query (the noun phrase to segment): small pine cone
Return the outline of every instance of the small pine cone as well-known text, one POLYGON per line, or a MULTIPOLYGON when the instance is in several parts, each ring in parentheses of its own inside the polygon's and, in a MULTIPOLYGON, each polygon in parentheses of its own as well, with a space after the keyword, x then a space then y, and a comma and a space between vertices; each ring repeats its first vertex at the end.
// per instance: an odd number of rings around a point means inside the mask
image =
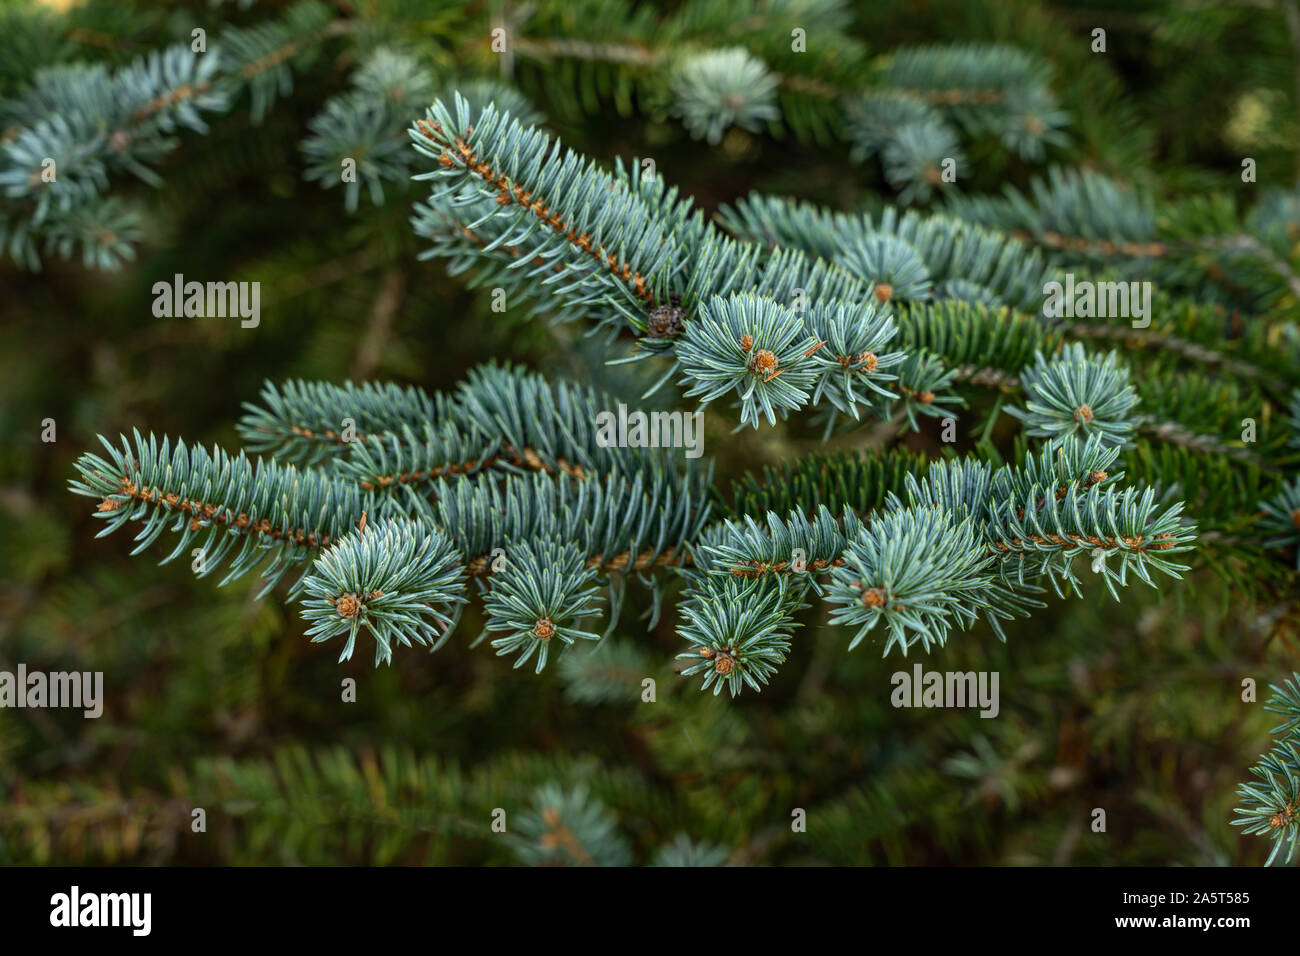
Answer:
POLYGON ((537 639, 544 641, 549 641, 554 635, 556 630, 552 621, 547 617, 542 617, 536 623, 532 630, 532 632, 537 639))
POLYGON ((731 673, 735 667, 735 661, 732 657, 725 655, 719 655, 714 663, 715 671, 719 674, 725 676, 731 673))
POLYGON ((675 297, 671 303, 657 306, 648 313, 647 320, 647 335, 652 338, 677 338, 684 332, 684 325, 685 311, 675 297))
POLYGON ((886 602, 886 597, 884 591, 879 588, 872 587, 865 590, 862 595, 861 600, 864 605, 868 607, 875 608, 883 607, 886 602))
POLYGON ((741 349, 746 353, 750 352, 753 346, 753 341, 752 337, 749 333, 745 333, 742 337, 739 344, 741 349))
POLYGON ((335 605, 336 610, 340 617, 347 618, 354 618, 360 612, 361 604, 355 594, 344 594, 338 598, 335 605))

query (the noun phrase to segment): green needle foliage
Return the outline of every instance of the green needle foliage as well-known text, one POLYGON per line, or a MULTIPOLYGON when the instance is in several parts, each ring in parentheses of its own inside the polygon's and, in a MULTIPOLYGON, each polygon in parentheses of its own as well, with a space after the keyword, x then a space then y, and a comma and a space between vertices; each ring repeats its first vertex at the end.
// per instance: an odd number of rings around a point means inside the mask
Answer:
POLYGON ((701 305, 699 318, 688 325, 676 352, 685 383, 691 384, 685 395, 701 397, 701 405, 734 391, 739 397, 741 423, 758 427, 760 417, 775 425, 778 408, 784 412, 806 405, 814 379, 812 355, 821 344, 809 337, 795 313, 770 300, 751 297, 715 298, 701 305))
POLYGON ((339 660, 351 658, 360 628, 364 626, 376 641, 375 663, 390 662, 394 643, 440 646, 449 634, 455 618, 446 612, 463 602, 459 588, 462 571, 450 539, 439 530, 427 531, 414 522, 390 520, 375 528, 366 528, 337 547, 326 550, 304 584, 303 618, 313 624, 306 634, 316 643, 346 634, 347 640, 339 660))
POLYGON ((1022 383, 1028 398, 1025 410, 1010 409, 1009 413, 1025 421, 1028 434, 1058 443, 1067 435, 1099 435, 1109 444, 1123 444, 1136 425, 1130 413, 1140 400, 1129 382, 1127 369, 1120 365, 1114 352, 1094 358, 1087 355, 1080 343, 1074 343, 1064 349, 1060 357, 1048 362, 1040 352, 1035 355, 1035 365, 1022 373, 1022 383))
POLYGON ((879 623, 888 627, 886 654, 893 645, 905 650, 918 641, 924 649, 943 644, 952 623, 973 623, 976 614, 968 604, 993 583, 987 571, 991 562, 978 546, 969 522, 955 525, 907 509, 884 515, 880 521, 856 529, 840 562, 832 571, 827 600, 837 608, 830 621, 857 628, 849 647, 856 647, 879 623))
POLYGON ((685 677, 703 673, 702 690, 712 689, 716 696, 725 686, 734 698, 747 685, 757 692, 776 671, 776 665, 784 661, 790 645, 789 630, 798 626, 793 620, 793 613, 802 607, 784 577, 769 581, 759 580, 748 582, 727 579, 695 600, 689 600, 682 611, 685 621, 679 633, 695 647, 678 657, 694 662, 682 672, 685 677))
MULTIPOLYGON (((769 511, 764 527, 748 516, 742 524, 727 521, 704 538, 693 566, 705 575, 687 599, 699 634, 704 606, 733 604, 733 577, 792 581, 793 595, 774 605, 780 608, 814 590, 835 608, 830 622, 855 627, 850 650, 880 624, 888 629, 883 652, 944 645, 950 630, 966 630, 981 616, 1003 637, 1001 623, 1041 606, 1039 579, 1047 578, 1058 594, 1081 592, 1075 559, 1084 555, 1116 600, 1130 572, 1154 587, 1153 570, 1177 578, 1188 568, 1168 558, 1193 546, 1195 530, 1180 518, 1181 506, 1159 508, 1150 492, 1114 488, 1120 475, 1107 473, 1119 453, 1096 436, 1085 444, 1073 439, 1024 463, 994 471, 978 460, 934 463, 919 481, 911 472, 903 473, 898 495, 890 491, 870 521, 834 493, 823 496, 811 518, 796 509, 785 517, 769 511)), ((773 671, 769 664, 789 643, 774 641, 762 667, 753 669, 751 684, 765 683, 773 671)), ((707 633, 710 647, 726 646, 726 631, 707 633)), ((749 672, 736 660, 742 679, 749 672)))
MULTIPOLYGON (((760 689, 787 657, 795 614, 810 589, 825 597, 857 646, 880 624, 888 631, 883 650, 943 647, 949 634, 985 618, 994 628, 1036 606, 1044 583, 1060 594, 1081 593, 1080 556, 1116 599, 1133 576, 1155 587, 1154 572, 1177 578, 1188 567, 1172 560, 1197 540, 1181 501, 1155 487, 1117 487, 1116 458, 1137 428, 1141 399, 1116 351, 1096 357, 1075 341, 1026 365, 1013 313, 940 297, 925 262, 948 282, 988 276, 986 258, 962 276, 954 263, 887 233, 862 234, 840 266, 797 250, 730 239, 682 200, 622 168, 612 174, 490 103, 478 111, 457 92, 451 106, 438 100, 410 131, 416 152, 433 161, 431 197, 415 220, 418 232, 475 235, 472 255, 492 261, 503 252, 532 300, 558 300, 560 315, 586 314, 617 351, 620 331, 633 337, 636 359, 670 358, 686 398, 735 400, 740 426, 770 425, 808 406, 829 406, 829 418, 894 420, 897 399, 912 430, 924 415, 955 423, 960 377, 1024 392, 1025 406, 1007 408, 1045 448, 995 470, 977 459, 931 464, 869 511, 854 511, 850 500, 801 502, 785 513, 742 514, 710 528, 709 469, 675 466, 662 449, 607 448, 594 427, 610 398, 494 365, 475 371, 456 393, 434 396, 389 385, 298 383, 264 389, 265 408, 250 406, 240 433, 274 455, 316 465, 302 476, 238 460, 231 487, 221 483, 225 457, 168 460, 166 441, 143 462, 86 458, 77 492, 102 495, 115 527, 153 508, 139 539, 143 548, 160 534, 178 495, 186 514, 216 509, 218 525, 253 528, 231 574, 244 572, 268 536, 300 560, 302 546, 322 548, 308 612, 315 641, 346 633, 345 659, 363 627, 376 638, 376 661, 389 661, 394 643, 442 646, 462 577, 478 582, 495 650, 543 670, 552 640, 597 639, 578 624, 596 611, 594 582, 607 585, 616 622, 624 577, 671 569, 688 578, 680 633, 694 648, 686 675, 704 674, 703 688, 760 689), (286 484, 307 496, 303 506, 274 510, 286 484), (217 491, 202 503, 189 499, 197 486, 217 491), (371 513, 384 525, 351 531, 371 513), (386 561, 389 553, 407 554, 410 568, 386 561), (348 510, 333 503, 349 487, 348 510)), ((796 217, 779 232, 805 244, 820 231, 865 232, 871 221, 840 220, 759 202, 767 217, 796 217)), ((1264 508, 1272 519, 1287 508, 1286 489, 1264 508)), ((908 233, 951 242, 952 232, 908 233)))
MULTIPOLYGON (((164 564, 186 553, 190 545, 200 540, 195 569, 199 577, 214 572, 236 548, 224 584, 269 561, 262 575, 269 579, 262 593, 266 593, 292 565, 303 563, 315 549, 327 546, 347 533, 375 498, 357 485, 265 459, 251 460, 242 452, 234 456, 217 447, 210 453, 201 448, 150 436, 148 441, 136 431, 133 443, 123 437, 119 448, 100 436, 108 457, 87 453, 76 463, 81 479, 71 482, 72 493, 100 499, 95 515, 108 523, 100 535, 112 533, 135 521, 143 522, 133 554, 143 551, 166 531, 181 535, 173 551, 163 559, 164 564)), ((302 588, 301 578, 292 588, 294 594, 302 588)), ((380 511, 377 501, 369 510, 380 511)))
POLYGON ((1240 815, 1231 822, 1241 827, 1246 834, 1267 836, 1273 845, 1266 862, 1271 865, 1278 860, 1285 848, 1284 863, 1291 863, 1300 840, 1300 750, 1297 746, 1297 735, 1300 730, 1300 674, 1294 674, 1281 685, 1270 685, 1273 695, 1265 706, 1266 710, 1283 716, 1284 722, 1273 728, 1274 745, 1249 771, 1255 779, 1239 786, 1238 794, 1243 804, 1234 811, 1240 815))
POLYGON ((600 635, 580 630, 575 625, 580 619, 597 611, 597 588, 590 586, 598 571, 586 565, 585 557, 574 545, 560 546, 544 540, 533 545, 525 544, 512 548, 509 563, 493 580, 493 587, 485 594, 484 603, 489 616, 485 633, 503 633, 491 643, 500 656, 519 652, 514 667, 521 667, 535 655, 537 674, 545 667, 553 639, 570 646, 576 638, 598 640, 600 635))

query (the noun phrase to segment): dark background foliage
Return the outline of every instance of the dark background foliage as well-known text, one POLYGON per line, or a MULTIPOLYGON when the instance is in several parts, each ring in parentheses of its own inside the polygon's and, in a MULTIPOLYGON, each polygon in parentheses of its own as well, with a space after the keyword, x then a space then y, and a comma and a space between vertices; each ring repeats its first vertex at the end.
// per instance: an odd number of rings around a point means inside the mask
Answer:
MULTIPOLYGON (((418 186, 347 215, 337 194, 305 180, 299 143, 324 98, 344 88, 352 65, 345 47, 330 48, 258 126, 239 105, 165 161, 163 187, 120 186, 150 213, 138 260, 110 274, 51 259, 38 274, 0 262, 0 435, 0 669, 103 670, 107 700, 99 721, 62 711, 0 710, 0 862, 514 862, 521 857, 487 828, 493 807, 525 815, 539 784, 587 785, 643 862, 679 833, 725 848, 734 861, 770 864, 1256 864, 1266 849, 1228 826, 1237 782, 1267 743, 1272 718, 1240 697, 1243 677, 1265 685, 1292 670, 1296 637, 1275 627, 1273 603, 1253 603, 1202 565, 1182 584, 1053 603, 1001 644, 982 626, 920 661, 928 668, 1000 672, 1002 715, 984 721, 972 712, 894 710, 889 675, 914 660, 882 659, 812 616, 771 688, 728 702, 675 677, 668 663, 680 648, 670 607, 648 634, 637 620, 649 598, 637 588, 615 636, 617 669, 658 678, 659 701, 636 703, 636 684, 595 701, 554 666, 538 677, 467 643, 476 620, 437 655, 400 651, 391 667, 372 668, 367 652, 340 665, 332 647, 309 644, 296 611, 244 579, 221 589, 186 566, 129 557, 125 537, 99 538, 86 501, 65 493, 74 459, 101 434, 140 429, 236 448, 234 421, 265 380, 375 378, 449 388, 474 364, 497 357, 634 396, 640 391, 575 330, 488 309, 488 297, 417 257, 422 245, 407 223, 418 186), (262 325, 242 330, 236 320, 154 318, 150 287, 177 272, 194 279, 261 281, 262 325), (208 810, 208 833, 190 832, 192 806, 208 810), (789 831, 794 807, 809 810, 807 834, 789 831), (357 703, 340 701, 341 679, 357 680, 357 703), (1089 830, 1093 808, 1107 810, 1108 832, 1089 830), (40 442, 44 418, 57 421, 57 442, 40 442)), ((860 4, 851 31, 877 54, 908 43, 1008 41, 1048 58, 1074 143, 1054 158, 1149 184, 1176 198, 1210 186, 1241 191, 1239 157, 1248 149, 1271 182, 1290 183, 1296 163, 1296 58, 1281 13, 1227 5, 1116 1, 1085 4, 939 0, 860 4), (1089 30, 1108 28, 1110 52, 1090 54, 1089 30)), ((889 189, 874 168, 850 164, 844 149, 734 131, 712 148, 653 110, 622 115, 606 100, 585 111, 554 100, 536 64, 520 64, 515 80, 567 144, 601 160, 654 154, 661 172, 709 211, 754 189, 855 209, 889 189)), ((253 21, 278 7, 105 1, 43 16, 27 57, 0 62, 0 94, 14 94, 41 64, 69 57, 117 62, 188 35, 189 22, 253 21)), ((799 424, 732 435, 719 415, 705 441, 723 479, 817 448, 814 431, 799 424)), ((484 11, 435 5, 410 18, 410 43, 433 58, 488 55, 456 32, 484 11)), ((1025 185, 1037 169, 989 142, 969 144, 971 193, 1025 185)), ((918 451, 940 449, 929 429, 907 440, 918 451)))

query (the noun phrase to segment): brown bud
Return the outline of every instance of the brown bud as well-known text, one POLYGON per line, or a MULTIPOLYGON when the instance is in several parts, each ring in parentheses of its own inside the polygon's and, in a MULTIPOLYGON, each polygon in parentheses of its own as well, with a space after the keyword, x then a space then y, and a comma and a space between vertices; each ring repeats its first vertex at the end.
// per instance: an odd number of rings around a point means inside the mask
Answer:
POLYGON ((1092 421, 1093 417, 1093 410, 1086 404, 1082 404, 1074 411, 1074 416, 1079 423, 1086 424, 1092 421))
POLYGON ((647 333, 650 338, 677 338, 684 332, 684 326, 685 310, 676 302, 657 306, 648 313, 647 320, 647 333))
POLYGON ((892 299, 894 291, 892 285, 885 283, 878 283, 875 287, 875 295, 880 303, 887 303, 892 299))
POLYGON ((339 597, 335 605, 337 613, 342 617, 347 618, 353 618, 360 612, 360 603, 356 596, 352 594, 345 594, 339 597))
POLYGON ((715 662, 715 671, 719 674, 724 676, 729 674, 734 670, 735 664, 734 659, 726 655, 719 655, 715 662))
POLYGON ((779 365, 778 357, 771 351, 766 349, 759 349, 754 354, 749 366, 752 373, 769 380, 777 370, 779 365))
POLYGON ((865 590, 862 595, 861 600, 864 605, 868 607, 875 608, 883 607, 886 602, 885 592, 881 589, 872 587, 865 590))
POLYGON ((543 641, 549 641, 554 635, 556 630, 554 625, 548 617, 542 617, 536 623, 532 630, 535 637, 543 641))

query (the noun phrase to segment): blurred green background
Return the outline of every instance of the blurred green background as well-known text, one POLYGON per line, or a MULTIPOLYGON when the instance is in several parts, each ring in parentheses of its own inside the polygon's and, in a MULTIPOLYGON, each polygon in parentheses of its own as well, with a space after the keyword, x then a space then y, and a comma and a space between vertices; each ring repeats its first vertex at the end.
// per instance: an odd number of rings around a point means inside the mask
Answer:
MULTIPOLYGON (((609 686, 594 694, 553 666, 539 677, 468 643, 480 621, 472 612, 458 638, 434 655, 403 649, 391 667, 372 669, 368 652, 340 665, 334 647, 309 644, 295 608, 275 596, 255 602, 256 582, 196 581, 185 561, 158 567, 162 544, 133 560, 126 535, 98 539, 90 502, 66 493, 74 459, 104 435, 138 429, 236 448, 235 420, 266 379, 383 379, 449 389, 476 363, 497 357, 636 397, 640 381, 602 365, 598 345, 515 312, 496 313, 439 261, 417 261, 422 245, 406 222, 420 185, 347 215, 338 194, 305 180, 299 144, 324 98, 343 89, 354 64, 343 47, 328 50, 258 126, 241 103, 166 159, 161 189, 124 181, 116 189, 149 211, 138 260, 113 274, 50 259, 39 274, 0 261, 0 669, 103 671, 107 699, 101 720, 59 710, 0 710, 0 862, 508 864, 528 857, 488 828, 492 809, 527 815, 540 785, 586 786, 641 863, 682 833, 740 862, 767 864, 1258 864, 1267 848, 1228 826, 1238 781, 1268 742, 1270 715, 1240 699, 1243 677, 1265 686, 1292 670, 1295 637, 1201 566, 1184 585, 1053 603, 1000 644, 983 626, 921 660, 927 669, 999 671, 1002 715, 991 721, 965 711, 894 710, 889 675, 915 662, 857 650, 815 610, 770 689, 732 701, 701 694, 669 666, 680 648, 671 605, 647 633, 648 594, 635 586, 611 647, 609 686), (237 320, 154 318, 151 285, 170 276, 262 282, 261 327, 241 330, 237 320), (658 701, 639 703, 640 675, 658 679, 658 701), (808 810, 807 833, 790 832, 791 809, 808 810), (207 832, 191 832, 191 808, 207 810, 207 832), (1107 833, 1089 830, 1093 808, 1107 810, 1107 833), (357 702, 341 701, 341 680, 356 679, 357 702), (57 422, 57 442, 40 441, 44 418, 57 422)), ((1112 1, 1086 4, 884 0, 859 5, 851 31, 875 52, 922 42, 1009 42, 1048 58, 1074 143, 1054 158, 1185 194, 1210 186, 1233 189, 1243 148, 1271 170, 1296 168, 1296 62, 1281 18, 1205 4, 1112 1), (1088 32, 1108 27, 1110 53, 1089 54, 1088 32)), ((566 143, 604 162, 652 153, 661 173, 710 211, 754 189, 855 209, 889 190, 874 167, 850 164, 844 150, 734 131, 712 148, 654 112, 576 111, 550 97, 538 64, 519 63, 514 80, 566 143)), ((48 55, 119 62, 187 35, 191 20, 253 22, 283 5, 113 2, 48 15, 48 48, 0 65, 0 95, 13 96, 48 55)), ((717 415, 705 440, 721 481, 818 447, 802 424, 733 435, 717 415)), ((395 4, 406 12, 411 48, 443 63, 486 55, 458 31, 490 14, 488 5, 395 4)), ((1041 171, 989 143, 965 144, 975 172, 966 190, 995 192, 1041 171)), ((923 431, 909 445, 937 452, 937 432, 923 431)))

